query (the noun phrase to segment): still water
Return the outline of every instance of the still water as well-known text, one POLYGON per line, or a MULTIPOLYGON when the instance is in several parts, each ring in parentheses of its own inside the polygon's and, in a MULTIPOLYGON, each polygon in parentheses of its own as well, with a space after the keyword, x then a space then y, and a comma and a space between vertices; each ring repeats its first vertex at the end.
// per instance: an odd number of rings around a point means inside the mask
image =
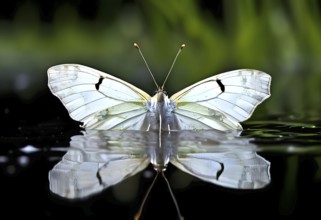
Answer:
MULTIPOLYGON (((40 219, 56 219, 64 217, 95 219, 133 219, 156 173, 154 169, 161 165, 166 168, 165 175, 168 179, 184 219, 215 219, 221 216, 231 217, 236 214, 241 218, 279 217, 284 218, 300 216, 320 216, 321 180, 321 128, 321 120, 317 118, 304 119, 287 117, 271 117, 265 120, 251 121, 243 124, 245 130, 240 133, 225 133, 212 131, 200 132, 175 132, 162 134, 150 132, 82 132, 72 125, 55 122, 29 126, 24 122, 14 133, 1 135, 0 142, 1 192, 3 204, 1 214, 13 217, 30 217, 40 219)), ((159 177, 150 193, 143 210, 142 219, 178 219, 176 209, 164 179, 159 177)))

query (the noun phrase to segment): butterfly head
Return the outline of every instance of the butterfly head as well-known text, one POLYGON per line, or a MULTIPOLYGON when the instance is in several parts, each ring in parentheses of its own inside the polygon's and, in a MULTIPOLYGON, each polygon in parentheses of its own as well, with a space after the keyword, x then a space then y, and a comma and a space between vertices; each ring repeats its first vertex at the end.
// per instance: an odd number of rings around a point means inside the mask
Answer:
POLYGON ((164 102, 165 99, 166 101, 167 95, 166 91, 164 91, 164 90, 160 88, 160 89, 157 90, 155 96, 158 102, 164 102))
POLYGON ((166 171, 167 167, 167 164, 162 164, 156 163, 158 164, 153 164, 153 166, 154 170, 158 172, 162 172, 166 171))

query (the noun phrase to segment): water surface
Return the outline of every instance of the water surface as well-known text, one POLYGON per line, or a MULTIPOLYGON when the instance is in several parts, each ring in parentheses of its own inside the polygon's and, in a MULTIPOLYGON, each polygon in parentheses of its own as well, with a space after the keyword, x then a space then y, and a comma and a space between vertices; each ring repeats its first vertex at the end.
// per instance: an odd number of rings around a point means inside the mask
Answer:
MULTIPOLYGON (((319 118, 307 118, 273 116, 264 120, 250 121, 243 124, 244 130, 239 136, 246 141, 234 143, 236 149, 241 149, 246 144, 254 146, 257 155, 270 163, 270 182, 265 186, 258 189, 239 189, 201 180, 169 164, 166 174, 170 182, 182 213, 186 219, 213 218, 220 216, 231 217, 236 213, 242 218, 278 217, 297 216, 321 216, 318 202, 321 195, 321 147, 320 128, 321 122, 319 118)), ((86 199, 79 199, 71 201, 65 199, 51 191, 48 173, 55 165, 59 163, 70 147, 70 137, 82 135, 77 126, 59 121, 55 121, 34 125, 22 122, 15 128, 3 131, 0 140, 1 193, 4 204, 1 214, 16 217, 23 213, 26 217, 55 219, 65 217, 96 219, 114 219, 114 215, 119 219, 132 219, 140 204, 143 197, 155 174, 153 168, 150 164, 140 172, 119 182, 86 199)), ((177 215, 171 198, 164 181, 160 179, 156 183, 147 202, 143 215, 143 219, 155 219, 160 218, 177 219, 177 215)), ((184 142, 184 147, 192 144, 189 142, 184 142)), ((179 139, 182 145, 184 139, 179 139)), ((208 139, 219 138, 214 136, 208 139)), ((136 142, 142 141, 136 138, 136 142)))

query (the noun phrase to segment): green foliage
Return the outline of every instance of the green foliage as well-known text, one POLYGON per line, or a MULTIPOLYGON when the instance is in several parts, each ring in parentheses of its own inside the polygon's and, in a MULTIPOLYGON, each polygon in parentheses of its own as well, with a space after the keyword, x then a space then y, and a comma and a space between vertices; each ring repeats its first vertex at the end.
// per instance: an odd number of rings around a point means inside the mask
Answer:
POLYGON ((180 56, 166 87, 170 95, 196 81, 221 72, 241 68, 256 68, 272 75, 272 96, 257 109, 262 113, 282 113, 286 112, 301 113, 310 110, 320 111, 321 101, 319 97, 321 93, 321 21, 318 0, 260 0, 226 0, 211 4, 222 15, 218 16, 209 9, 200 5, 196 0, 135 1, 129 4, 114 0, 112 1, 100 1, 98 11, 94 19, 86 19, 80 16, 76 6, 69 3, 60 4, 50 12, 53 16, 53 22, 44 22, 40 20, 41 11, 39 7, 27 1, 17 7, 13 20, 0 19, 0 93, 16 92, 25 98, 32 99, 36 93, 46 89, 46 71, 50 66, 61 63, 79 63, 96 68, 122 78, 151 93, 155 88, 139 55, 131 45, 135 42, 139 43, 157 80, 161 84, 179 47, 184 42, 187 46, 180 56), (25 87, 18 86, 21 75, 26 76, 29 80, 25 87))

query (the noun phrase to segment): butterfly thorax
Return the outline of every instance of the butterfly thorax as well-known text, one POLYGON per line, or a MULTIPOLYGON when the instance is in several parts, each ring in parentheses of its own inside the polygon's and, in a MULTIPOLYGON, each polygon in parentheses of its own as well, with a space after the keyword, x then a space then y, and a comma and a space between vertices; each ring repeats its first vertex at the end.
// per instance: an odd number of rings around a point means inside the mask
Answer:
POLYGON ((162 90, 160 90, 156 92, 156 93, 152 98, 151 96, 151 101, 147 103, 146 107, 148 111, 152 116, 157 123, 157 128, 164 130, 169 130, 173 128, 173 112, 175 109, 175 104, 168 98, 167 93, 162 90))

